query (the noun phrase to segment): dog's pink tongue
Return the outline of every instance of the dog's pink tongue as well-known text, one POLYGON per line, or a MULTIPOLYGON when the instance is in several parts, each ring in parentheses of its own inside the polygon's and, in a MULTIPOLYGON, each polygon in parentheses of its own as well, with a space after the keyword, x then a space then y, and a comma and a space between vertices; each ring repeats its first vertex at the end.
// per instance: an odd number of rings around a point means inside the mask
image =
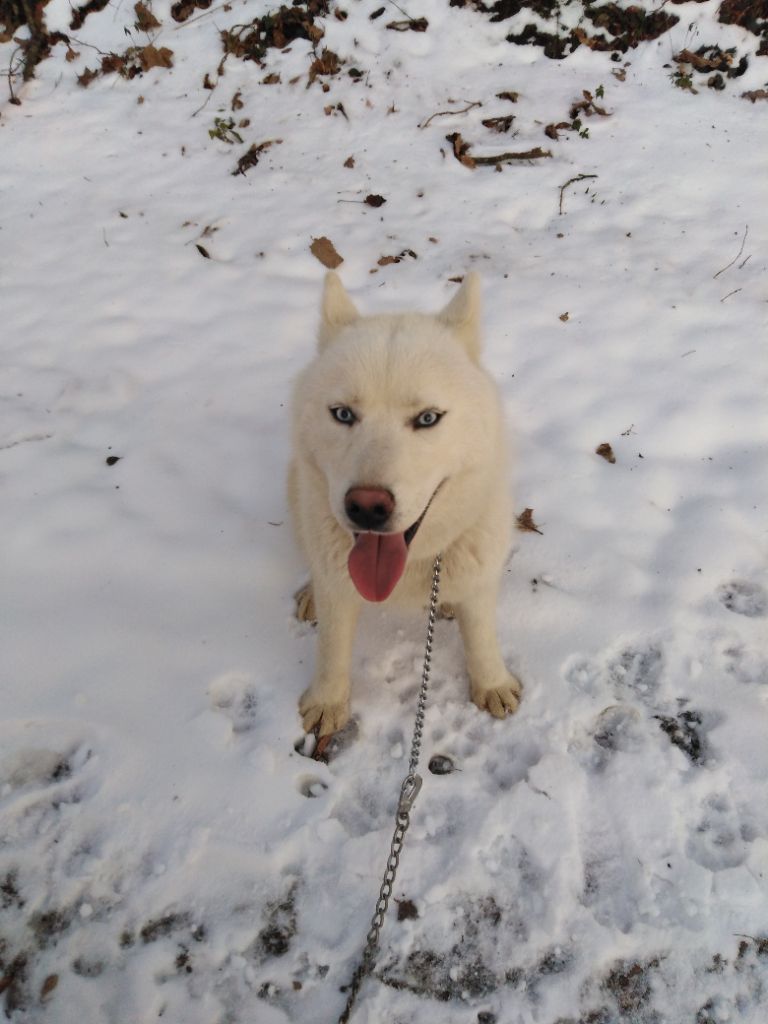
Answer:
POLYGON ((407 557, 407 547, 403 533, 393 534, 361 533, 357 538, 348 560, 348 569, 353 582, 361 595, 368 601, 377 602, 384 601, 391 593, 403 573, 407 557))

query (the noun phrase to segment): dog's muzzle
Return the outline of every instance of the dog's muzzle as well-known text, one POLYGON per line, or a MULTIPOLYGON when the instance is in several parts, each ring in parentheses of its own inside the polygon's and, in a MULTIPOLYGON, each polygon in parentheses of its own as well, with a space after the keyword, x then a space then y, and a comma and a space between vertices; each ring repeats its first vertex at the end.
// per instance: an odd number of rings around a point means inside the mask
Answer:
MULTIPOLYGON (((348 569, 352 580, 359 593, 368 601, 381 602, 388 598, 402 575, 407 561, 408 549, 445 479, 436 488, 418 519, 406 530, 401 533, 389 533, 373 526, 368 526, 367 532, 354 533, 355 542, 348 559, 348 569)), ((379 518, 384 523, 391 517, 395 502, 391 492, 376 488, 352 488, 345 498, 345 508, 352 523, 371 523, 379 518), (355 506, 353 515, 350 511, 351 503, 355 506)))

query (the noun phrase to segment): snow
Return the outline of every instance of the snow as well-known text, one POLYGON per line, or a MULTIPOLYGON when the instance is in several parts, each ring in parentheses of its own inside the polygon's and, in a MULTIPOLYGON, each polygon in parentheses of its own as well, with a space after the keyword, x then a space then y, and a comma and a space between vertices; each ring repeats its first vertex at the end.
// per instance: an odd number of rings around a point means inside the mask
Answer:
MULTIPOLYGON (((369 3, 348 5, 346 22, 327 16, 323 44, 367 73, 359 83, 342 74, 306 88, 310 43, 267 52, 264 68, 231 58, 219 78, 220 29, 254 17, 254 4, 212 8, 177 27, 163 2, 153 7, 175 64, 128 81, 112 74, 79 88, 75 76, 99 64, 93 46, 121 51, 135 14, 124 4, 88 16, 70 63, 61 44, 0 110, 0 301, 3 313, 0 425, 3 719, 0 725, 0 973, 6 1016, 23 1024, 146 1021, 299 1024, 337 1018, 375 906, 409 747, 426 623, 383 610, 365 613, 355 652, 354 726, 327 765, 304 756, 296 703, 312 672, 313 631, 294 622, 292 596, 304 576, 289 530, 284 487, 290 382, 312 353, 322 268, 308 250, 313 237, 329 236, 344 259, 339 273, 363 309, 439 308, 468 268, 483 274, 487 364, 499 382, 517 442, 516 507, 531 508, 542 534, 520 532, 498 607, 503 650, 526 690, 518 715, 498 723, 469 704, 456 625, 438 623, 419 794, 393 895, 414 902, 418 917, 388 915, 375 977, 364 985, 353 1020, 530 1024, 763 1022, 768 973, 768 677, 766 539, 766 242, 763 110, 739 94, 765 86, 768 64, 747 30, 718 24, 715 0, 674 6, 681 21, 668 33, 616 61, 583 46, 563 62, 504 40, 534 18, 528 10, 503 23, 435 0, 419 0, 407 13, 430 20, 426 33, 387 31, 369 3), (748 72, 720 92, 674 88, 672 55, 703 40, 751 54, 748 72), (455 159, 445 135, 459 131, 474 155, 545 147, 553 158, 470 170, 455 159), (602 84, 608 117, 582 118, 590 134, 547 139, 542 130, 602 84), (230 145, 207 134, 241 89, 244 145, 230 145), (279 139, 244 176, 230 174, 248 144, 279 139), (480 120, 512 113, 517 137, 491 135, 480 120), (440 776, 426 768, 433 754, 451 758, 457 770, 440 776), (377 259, 409 249, 417 255, 381 268, 377 259), (594 453, 606 441, 617 455, 613 466, 594 453), (387 198, 378 210, 360 203, 369 192, 387 198), (428 117, 483 101, 462 115, 428 117), (515 105, 494 95, 519 90, 515 105)), ((47 26, 68 32, 70 6, 51 0, 47 26)))

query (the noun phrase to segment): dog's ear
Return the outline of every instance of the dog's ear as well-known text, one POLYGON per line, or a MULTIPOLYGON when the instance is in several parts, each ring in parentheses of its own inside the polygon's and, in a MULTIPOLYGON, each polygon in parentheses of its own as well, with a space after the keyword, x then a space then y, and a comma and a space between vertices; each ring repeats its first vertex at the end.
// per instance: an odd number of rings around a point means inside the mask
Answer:
POLYGON ((318 346, 321 351, 335 336, 341 328, 359 319, 360 315, 345 289, 338 275, 333 271, 329 271, 325 277, 321 306, 321 317, 318 335, 318 346))
POLYGON ((459 289, 451 300, 438 315, 438 320, 453 331, 464 345, 469 355, 475 362, 479 361, 480 353, 481 317, 481 290, 479 274, 472 272, 467 275, 459 289))

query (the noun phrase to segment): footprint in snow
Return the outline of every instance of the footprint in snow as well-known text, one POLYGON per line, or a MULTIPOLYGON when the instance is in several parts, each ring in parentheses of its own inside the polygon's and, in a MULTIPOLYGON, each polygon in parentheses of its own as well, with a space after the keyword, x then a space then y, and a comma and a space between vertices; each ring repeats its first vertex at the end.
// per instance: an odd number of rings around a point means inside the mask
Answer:
POLYGON ((645 702, 652 701, 658 690, 664 666, 664 656, 660 645, 653 643, 644 644, 640 643, 625 648, 609 661, 607 669, 609 679, 618 695, 624 695, 629 691, 645 702))
POLYGON ((736 580, 722 585, 717 589, 718 597, 722 605, 731 612, 751 618, 765 617, 768 612, 768 592, 759 584, 736 580))
POLYGON ((62 751, 43 748, 22 748, 0 760, 0 807, 3 817, 3 843, 6 849, 19 844, 24 844, 42 835, 56 836, 66 808, 80 803, 94 792, 98 785, 95 774, 86 772, 86 766, 93 756, 93 751, 89 743, 80 743, 62 751))
POLYGON ((27 792, 34 789, 44 789, 72 779, 91 758, 93 752, 87 744, 79 744, 64 752, 37 748, 21 749, 4 759, 0 765, 0 797, 5 797, 20 790, 27 792))
POLYGON ((209 687, 209 694, 213 710, 222 713, 230 720, 233 734, 243 733, 254 729, 258 719, 258 703, 257 690, 247 673, 231 672, 218 677, 209 687))
POLYGON ((501 791, 507 791, 527 778, 531 769, 539 763, 542 757, 542 749, 535 740, 521 736, 515 742, 499 750, 492 747, 493 755, 487 759, 485 767, 493 784, 501 791))
POLYGON ((728 645, 722 652, 721 657, 725 671, 739 682, 744 683, 768 684, 768 660, 763 653, 746 648, 737 641, 728 645))
POLYGON ((691 858, 703 867, 716 871, 737 867, 744 863, 749 853, 749 844, 754 837, 749 827, 742 823, 737 811, 727 794, 711 794, 704 803, 702 816, 690 837, 688 845, 691 858))
POLYGON ((634 707, 614 705, 604 708, 597 717, 592 728, 592 738, 594 742, 593 765, 596 771, 601 771, 611 762, 617 753, 630 753, 638 751, 645 745, 646 739, 641 726, 640 714, 634 707))

